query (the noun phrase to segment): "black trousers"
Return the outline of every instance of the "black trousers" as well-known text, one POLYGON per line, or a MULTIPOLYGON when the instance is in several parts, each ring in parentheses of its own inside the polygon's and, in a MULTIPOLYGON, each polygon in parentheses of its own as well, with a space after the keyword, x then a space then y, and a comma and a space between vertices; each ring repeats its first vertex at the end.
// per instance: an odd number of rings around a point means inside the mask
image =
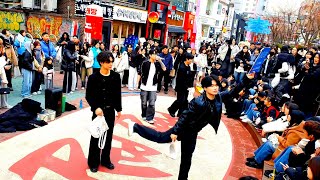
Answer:
POLYGON ((159 91, 161 91, 162 80, 164 77, 164 91, 168 91, 168 85, 170 81, 169 72, 168 70, 164 71, 161 71, 158 76, 157 89, 159 91))
MULTIPOLYGON (((115 113, 113 108, 109 108, 104 110, 103 109, 104 116, 109 127, 107 134, 105 145, 105 147, 101 150, 98 146, 98 144, 99 138, 95 138, 91 136, 90 144, 89 148, 88 163, 89 168, 97 168, 101 164, 107 164, 111 162, 110 155, 112 139, 114 126, 115 118, 115 113)), ((92 118, 92 119, 96 118, 95 112, 92 118)))
POLYGON ((122 83, 123 85, 127 85, 128 83, 129 74, 129 70, 124 70, 124 75, 123 76, 122 83))
POLYGON ((181 91, 177 91, 177 98, 173 103, 168 109, 169 109, 169 112, 175 114, 177 110, 178 112, 178 116, 180 116, 183 111, 188 107, 188 99, 187 101, 189 91, 187 90, 183 90, 181 91))
POLYGON ((71 91, 72 83, 72 70, 66 70, 68 71, 64 71, 63 87, 63 93, 69 93, 71 91))
MULTIPOLYGON (((197 137, 198 133, 187 133, 179 137, 178 135, 178 140, 181 140, 181 157, 179 175, 178 180, 187 180, 188 178, 188 173, 190 169, 192 160, 192 155, 195 149, 197 137)), ((164 132, 160 132, 145 126, 137 124, 135 124, 134 127, 134 132, 138 133, 140 136, 151 141, 159 143, 168 143, 172 141, 170 136, 173 132, 173 128, 170 129, 164 132)))
POLYGON ((42 73, 37 71, 33 71, 34 77, 31 88, 31 93, 36 92, 38 92, 40 88, 40 86, 42 82, 42 75, 43 75, 42 73))
POLYGON ((6 85, 10 88, 12 88, 12 68, 13 66, 8 70, 5 69, 6 77, 7 77, 8 85, 6 85))

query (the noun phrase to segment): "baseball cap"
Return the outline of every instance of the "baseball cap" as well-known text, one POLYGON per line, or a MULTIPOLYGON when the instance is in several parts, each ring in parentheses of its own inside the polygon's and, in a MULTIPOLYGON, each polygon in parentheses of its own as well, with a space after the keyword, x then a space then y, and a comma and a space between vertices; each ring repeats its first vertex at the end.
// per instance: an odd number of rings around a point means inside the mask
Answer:
POLYGON ((261 45, 261 42, 256 42, 256 45, 261 45))

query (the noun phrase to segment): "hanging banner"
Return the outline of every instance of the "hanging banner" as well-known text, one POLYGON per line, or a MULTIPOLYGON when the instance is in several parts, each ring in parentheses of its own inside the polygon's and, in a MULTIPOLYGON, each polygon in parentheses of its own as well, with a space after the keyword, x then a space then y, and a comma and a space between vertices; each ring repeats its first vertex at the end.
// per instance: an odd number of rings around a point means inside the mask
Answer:
POLYGON ((254 73, 260 73, 261 68, 264 61, 267 57, 271 49, 270 47, 265 47, 267 48, 263 48, 260 53, 253 65, 250 71, 249 70, 249 74, 254 73))
POLYGON ((102 35, 103 17, 103 11, 101 6, 92 4, 92 5, 87 6, 86 10, 85 25, 85 31, 84 29, 85 35, 85 41, 91 43, 91 40, 94 39, 102 40, 102 35))

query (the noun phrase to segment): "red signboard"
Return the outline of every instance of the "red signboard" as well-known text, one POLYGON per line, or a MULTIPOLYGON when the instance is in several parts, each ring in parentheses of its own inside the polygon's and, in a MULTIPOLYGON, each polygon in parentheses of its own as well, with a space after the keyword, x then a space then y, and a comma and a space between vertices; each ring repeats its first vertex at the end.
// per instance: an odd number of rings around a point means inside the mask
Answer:
POLYGON ((84 29, 85 35, 85 41, 91 43, 91 40, 94 39, 102 40, 102 36, 103 18, 103 11, 101 6, 95 5, 94 4, 92 5, 87 6, 86 10, 85 25, 85 31, 84 29))

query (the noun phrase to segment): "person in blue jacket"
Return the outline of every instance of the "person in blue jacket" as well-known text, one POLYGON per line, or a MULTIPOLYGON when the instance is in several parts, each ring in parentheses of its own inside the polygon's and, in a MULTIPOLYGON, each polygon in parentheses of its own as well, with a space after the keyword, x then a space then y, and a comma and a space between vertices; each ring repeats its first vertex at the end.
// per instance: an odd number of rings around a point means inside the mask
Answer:
POLYGON ((31 41, 30 39, 26 37, 26 33, 25 30, 21 30, 17 36, 16 37, 14 42, 14 46, 17 48, 18 58, 18 64, 21 70, 21 64, 24 58, 23 52, 24 53, 26 51, 25 44, 27 41, 31 41))
POLYGON ((42 35, 42 40, 40 42, 42 51, 44 52, 45 56, 45 58, 51 58, 53 60, 55 59, 57 54, 53 43, 49 40, 49 34, 46 32, 45 31, 42 35))

